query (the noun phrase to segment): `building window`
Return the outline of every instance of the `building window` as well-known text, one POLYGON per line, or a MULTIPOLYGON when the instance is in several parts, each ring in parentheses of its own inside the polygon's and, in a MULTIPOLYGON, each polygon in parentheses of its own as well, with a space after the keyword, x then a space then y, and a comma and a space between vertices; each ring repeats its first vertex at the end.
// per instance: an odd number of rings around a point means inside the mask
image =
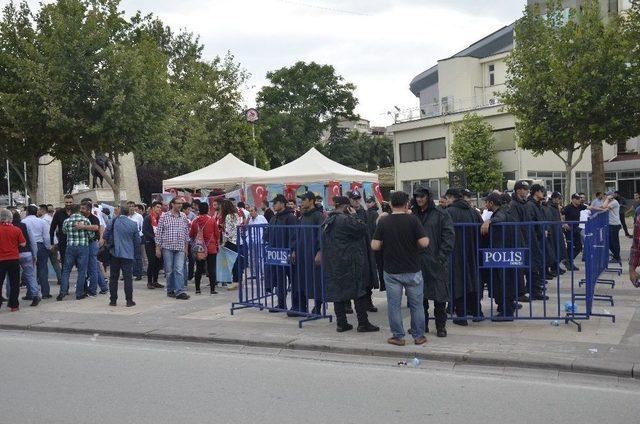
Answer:
POLYGON ((492 64, 488 66, 489 74, 489 86, 494 86, 495 84, 495 65, 492 64))
POLYGON ((620 140, 617 144, 617 152, 618 154, 627 152, 627 141, 625 140, 621 141, 620 140))
POLYGON ((516 146, 516 141, 515 128, 507 128, 505 129, 495 130, 493 133, 495 141, 494 146, 496 151, 504 151, 515 150, 516 146))
POLYGON ((402 189, 412 197, 414 192, 418 187, 427 187, 431 190, 432 198, 436 203, 440 196, 444 194, 448 188, 446 181, 446 179, 442 178, 436 179, 415 180, 405 181, 402 182, 402 189))
POLYGON ((542 180, 545 187, 549 194, 555 191, 559 192, 563 192, 564 186, 566 180, 564 172, 556 171, 528 171, 528 179, 538 180, 542 180))
POLYGON ((404 143, 400 144, 400 162, 402 163, 446 158, 446 146, 445 137, 436 139, 421 141, 410 143, 404 143))
POLYGON ((611 13, 618 13, 618 0, 609 0, 608 3, 608 12, 611 13))
POLYGON ((591 199, 592 194, 591 187, 591 181, 592 177, 590 172, 584 172, 576 171, 575 175, 576 183, 576 193, 585 193, 587 198, 587 199, 591 199))

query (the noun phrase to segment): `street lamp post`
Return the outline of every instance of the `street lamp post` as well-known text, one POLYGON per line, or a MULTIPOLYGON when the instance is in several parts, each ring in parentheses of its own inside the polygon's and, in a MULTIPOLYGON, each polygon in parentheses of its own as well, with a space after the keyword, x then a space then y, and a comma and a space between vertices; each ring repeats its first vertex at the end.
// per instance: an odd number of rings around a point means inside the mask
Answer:
MULTIPOLYGON (((248 123, 251 124, 252 132, 252 141, 255 146, 255 126, 259 120, 259 113, 257 109, 255 108, 250 108, 246 110, 245 115, 248 123)), ((254 154, 253 163, 254 167, 257 166, 257 162, 254 154)))

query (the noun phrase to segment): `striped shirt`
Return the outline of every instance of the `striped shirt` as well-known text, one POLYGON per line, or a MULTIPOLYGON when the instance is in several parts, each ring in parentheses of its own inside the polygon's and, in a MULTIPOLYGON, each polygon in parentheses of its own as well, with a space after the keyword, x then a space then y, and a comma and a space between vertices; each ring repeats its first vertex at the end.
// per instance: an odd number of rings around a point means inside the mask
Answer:
POLYGON ((189 238, 189 234, 190 224, 185 214, 180 212, 177 216, 172 211, 162 214, 158 223, 155 240, 157 245, 164 249, 176 251, 184 250, 189 238))

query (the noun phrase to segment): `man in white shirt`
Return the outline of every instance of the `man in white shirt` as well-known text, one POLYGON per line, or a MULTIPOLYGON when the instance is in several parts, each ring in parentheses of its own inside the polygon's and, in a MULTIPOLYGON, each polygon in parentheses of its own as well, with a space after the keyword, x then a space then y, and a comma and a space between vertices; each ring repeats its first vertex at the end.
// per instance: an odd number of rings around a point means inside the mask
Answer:
MULTIPOLYGON (((55 272, 57 280, 57 284, 60 285, 61 279, 61 267, 58 261, 58 253, 57 248, 54 247, 58 245, 58 240, 56 235, 54 235, 53 244, 49 250, 48 249, 49 260, 55 272)), ((49 209, 48 205, 43 204, 39 206, 38 213, 38 217, 46 223, 47 227, 47 231, 49 231, 53 218, 52 214, 49 209)), ((47 279, 48 277, 48 268, 47 270, 47 279)))
MULTIPOLYGON (((135 281, 141 281, 143 272, 142 253, 142 245, 134 246, 135 250, 135 256, 133 274, 135 278, 135 281)), ((129 201, 127 205, 129 209, 129 213, 128 218, 136 223, 141 240, 142 240, 142 228, 144 219, 142 215, 137 212, 135 202, 129 201)))
POLYGON ((602 207, 604 210, 608 210, 609 214, 609 246, 612 256, 611 261, 614 263, 621 263, 619 233, 622 227, 620 217, 620 203, 615 199, 615 191, 611 190, 606 193, 606 197, 602 207))

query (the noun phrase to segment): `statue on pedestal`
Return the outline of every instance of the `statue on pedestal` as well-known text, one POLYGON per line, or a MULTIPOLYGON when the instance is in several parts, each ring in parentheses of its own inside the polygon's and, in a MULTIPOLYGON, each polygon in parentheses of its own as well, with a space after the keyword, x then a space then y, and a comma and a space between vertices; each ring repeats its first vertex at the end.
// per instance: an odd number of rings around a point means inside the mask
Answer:
POLYGON ((99 181, 99 187, 103 188, 104 177, 102 175, 96 167, 96 165, 105 172, 109 169, 109 175, 113 180, 113 167, 110 160, 102 153, 96 152, 95 156, 95 160, 96 164, 92 164, 91 170, 92 174, 92 178, 93 182, 92 187, 94 189, 98 187, 98 179, 99 181))

